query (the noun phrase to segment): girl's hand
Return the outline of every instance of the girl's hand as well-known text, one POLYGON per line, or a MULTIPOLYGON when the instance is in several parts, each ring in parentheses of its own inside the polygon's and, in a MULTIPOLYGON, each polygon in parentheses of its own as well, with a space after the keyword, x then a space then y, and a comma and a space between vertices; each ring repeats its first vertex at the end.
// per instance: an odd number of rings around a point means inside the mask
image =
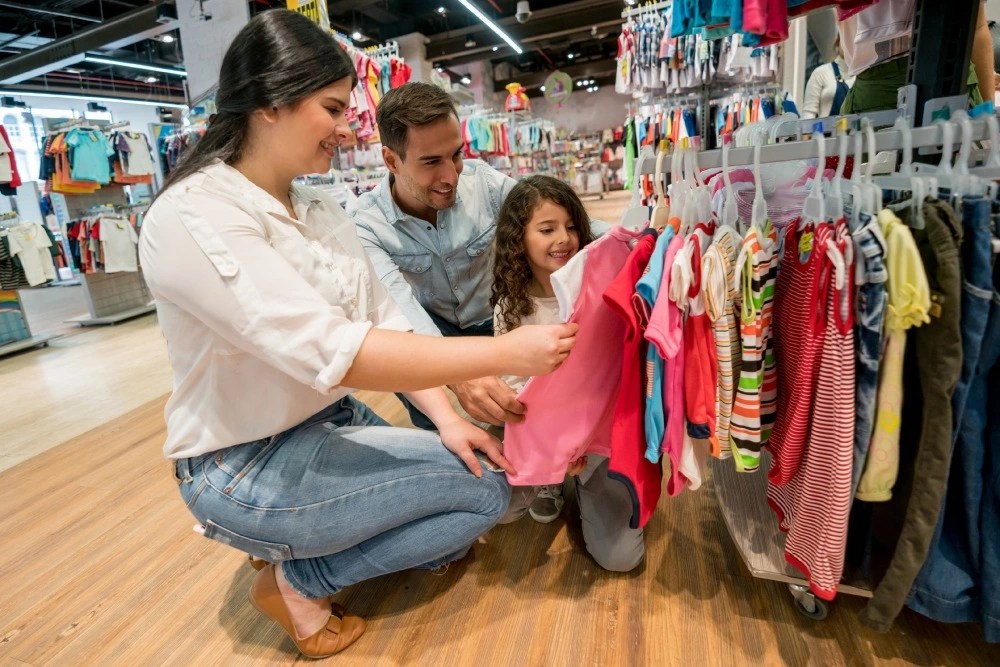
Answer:
POLYGON ((567 476, 577 476, 581 474, 586 467, 589 459, 584 455, 570 463, 567 470, 567 476))
POLYGON ((565 360, 576 341, 577 324, 562 324, 558 325, 528 325, 520 327, 496 339, 504 346, 504 365, 501 371, 506 374, 521 376, 544 375, 556 369, 565 360))
POLYGON ((479 460, 475 454, 476 450, 483 452, 491 462, 503 470, 513 475, 517 474, 516 470, 502 454, 501 443, 488 433, 477 426, 463 419, 458 419, 439 426, 439 435, 445 447, 459 457, 477 478, 482 478, 482 467, 479 460))

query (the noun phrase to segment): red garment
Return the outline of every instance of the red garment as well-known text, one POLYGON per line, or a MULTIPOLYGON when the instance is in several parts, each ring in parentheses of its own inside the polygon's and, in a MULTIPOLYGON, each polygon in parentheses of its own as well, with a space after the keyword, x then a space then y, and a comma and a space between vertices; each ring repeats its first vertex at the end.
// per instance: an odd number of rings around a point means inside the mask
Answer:
MULTIPOLYGON (((687 429, 688 435, 695 439, 706 439, 712 441, 712 455, 719 456, 721 451, 716 435, 717 414, 716 409, 718 374, 718 364, 712 324, 703 306, 689 312, 684 325, 685 374, 684 381, 685 412, 688 424, 687 429)), ((701 238, 710 239, 715 227, 698 224, 701 232, 692 234, 687 242, 693 245, 691 256, 693 279, 688 295, 689 299, 696 299, 701 293, 702 282, 701 259, 701 238)))
MULTIPOLYGON (((805 574, 814 593, 825 600, 834 599, 843 571, 851 497, 855 417, 855 358, 853 328, 853 265, 847 262, 843 289, 837 289, 831 262, 825 261, 820 271, 817 308, 824 334, 819 359, 820 372, 811 416, 812 425, 802 462, 796 475, 784 486, 768 485, 768 501, 779 520, 779 527, 787 533, 784 559, 805 574)), ((831 241, 845 258, 853 241, 842 219, 836 223, 831 241)), ((826 227, 818 230, 818 236, 823 238, 826 227)), ((819 237, 818 244, 823 248, 824 239, 819 237)))
POLYGON ((22 181, 19 176, 12 144, 4 127, 0 124, 0 135, 2 139, 11 149, 8 155, 9 163, 12 176, 11 181, 7 183, 10 187, 15 188, 21 185, 22 181))
POLYGON ((798 471, 808 437, 820 366, 819 360, 824 332, 816 316, 819 309, 818 283, 820 266, 827 261, 819 241, 829 236, 831 228, 829 223, 803 225, 801 229, 797 219, 787 229, 784 239, 784 255, 781 259, 775 287, 774 312, 774 333, 778 399, 775 424, 767 446, 773 456, 768 476, 770 483, 779 486, 786 484, 798 471))
POLYGON ((408 82, 412 74, 412 68, 403 61, 393 58, 390 62, 390 87, 394 89, 399 87, 408 82))
POLYGON ((660 497, 662 484, 662 470, 659 463, 651 463, 645 457, 643 360, 645 356, 643 333, 648 323, 635 288, 650 260, 657 238, 655 233, 646 233, 640 239, 617 276, 604 292, 604 301, 625 324, 621 373, 618 396, 612 426, 609 477, 624 483, 634 504, 629 528, 643 528, 653 513, 660 497))

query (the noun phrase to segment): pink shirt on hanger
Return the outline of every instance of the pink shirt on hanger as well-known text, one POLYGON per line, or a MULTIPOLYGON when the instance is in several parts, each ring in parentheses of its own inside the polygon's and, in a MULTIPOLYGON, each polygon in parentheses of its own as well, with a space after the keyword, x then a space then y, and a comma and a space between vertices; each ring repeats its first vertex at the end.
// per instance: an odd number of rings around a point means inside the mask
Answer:
MULTIPOLYGON (((611 380, 620 378, 621 372, 625 324, 603 300, 603 293, 618 274, 630 253, 632 244, 641 234, 617 226, 580 252, 570 263, 585 262, 582 278, 568 321, 580 324, 574 350, 557 370, 547 375, 532 377, 517 398, 527 409, 524 422, 506 424, 504 436, 504 454, 518 471, 517 475, 506 475, 512 485, 541 485, 562 483, 570 462, 587 452, 611 457, 611 427, 619 387, 611 380)), ((568 265, 553 276, 554 283, 562 271, 572 268, 568 265)), ((557 289, 557 295, 564 300, 566 293, 557 289)), ((568 311, 566 303, 560 303, 560 311, 568 311)))

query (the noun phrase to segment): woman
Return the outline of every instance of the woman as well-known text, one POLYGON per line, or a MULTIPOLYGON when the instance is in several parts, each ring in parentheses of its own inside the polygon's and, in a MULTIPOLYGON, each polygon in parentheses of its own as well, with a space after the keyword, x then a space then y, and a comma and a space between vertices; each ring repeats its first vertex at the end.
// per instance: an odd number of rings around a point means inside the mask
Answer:
POLYGON ((835 42, 834 47, 836 54, 834 61, 816 67, 810 75, 805 91, 802 113, 803 119, 822 118, 839 115, 842 106, 856 77, 849 75, 843 56, 838 35, 835 42))
POLYGON ((510 491, 501 470, 512 470, 492 437, 457 416, 440 386, 488 375, 548 373, 560 364, 574 344, 575 325, 525 327, 500 338, 431 338, 408 333, 409 325, 376 277, 345 213, 318 192, 291 185, 297 175, 326 171, 336 147, 353 137, 344 114, 356 80, 352 62, 331 36, 297 13, 277 9, 257 16, 243 28, 227 51, 221 67, 216 116, 204 137, 171 177, 145 219, 139 252, 154 297, 175 375, 174 391, 166 409, 166 457, 174 459, 182 497, 209 536, 267 562, 251 586, 251 603, 285 628, 303 654, 316 658, 341 651, 364 631, 364 622, 326 599, 344 587, 389 572, 417 567, 434 568, 458 558, 506 512, 510 491), (404 392, 437 425, 438 434, 392 428, 349 394, 354 389, 404 392), (497 465, 484 474, 474 449, 497 465))

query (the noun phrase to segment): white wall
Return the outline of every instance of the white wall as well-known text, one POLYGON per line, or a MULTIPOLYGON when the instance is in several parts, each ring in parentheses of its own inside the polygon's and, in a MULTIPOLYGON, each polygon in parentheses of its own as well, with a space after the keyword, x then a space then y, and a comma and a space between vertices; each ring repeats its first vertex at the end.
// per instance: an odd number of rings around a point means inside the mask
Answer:
POLYGON ((985 11, 987 19, 988 20, 1000 21, 1000 0, 988 0, 985 4, 985 11))
MULTIPOLYGON (((588 93, 583 89, 576 89, 568 100, 560 106, 541 97, 531 98, 533 117, 551 120, 558 126, 573 132, 592 132, 623 125, 625 119, 627 103, 631 100, 630 96, 617 94, 611 85, 603 86, 595 93, 588 93)), ((494 107, 502 108, 506 98, 506 93, 499 95, 494 107)))

